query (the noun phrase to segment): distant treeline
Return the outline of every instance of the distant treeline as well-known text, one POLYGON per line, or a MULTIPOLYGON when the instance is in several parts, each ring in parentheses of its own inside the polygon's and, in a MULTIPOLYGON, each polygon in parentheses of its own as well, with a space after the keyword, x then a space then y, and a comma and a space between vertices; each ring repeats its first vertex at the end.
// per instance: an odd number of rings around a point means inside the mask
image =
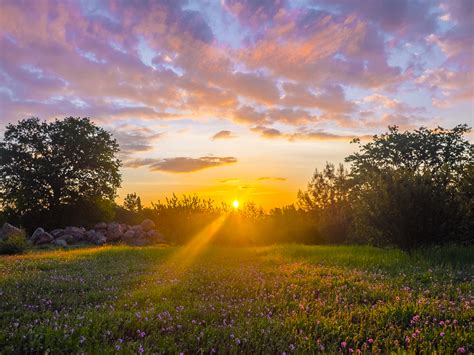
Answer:
POLYGON ((138 195, 129 193, 121 207, 114 202, 115 192, 121 181, 119 171, 120 161, 114 157, 119 148, 111 135, 92 124, 89 119, 70 118, 48 124, 35 119, 22 120, 16 125, 7 126, 4 143, 0 143, 0 198, 4 211, 0 217, 31 230, 39 226, 50 228, 72 225, 90 226, 100 221, 116 221, 130 224, 139 223, 145 218, 151 219, 170 242, 178 244, 186 243, 212 222, 224 215, 222 222, 212 239, 214 243, 237 245, 254 245, 289 242, 315 244, 365 243, 381 246, 397 246, 405 250, 423 246, 450 243, 472 244, 474 232, 474 147, 464 136, 470 132, 468 125, 459 125, 450 130, 439 128, 401 132, 397 126, 391 126, 385 134, 373 136, 372 140, 364 144, 356 138, 353 143, 358 145, 357 152, 346 157, 347 168, 329 163, 321 170, 316 170, 306 189, 299 192, 296 204, 265 211, 250 202, 237 209, 192 195, 178 197, 174 195, 162 202, 153 203, 151 207, 143 208, 138 195), (75 140, 64 139, 74 131, 75 140))

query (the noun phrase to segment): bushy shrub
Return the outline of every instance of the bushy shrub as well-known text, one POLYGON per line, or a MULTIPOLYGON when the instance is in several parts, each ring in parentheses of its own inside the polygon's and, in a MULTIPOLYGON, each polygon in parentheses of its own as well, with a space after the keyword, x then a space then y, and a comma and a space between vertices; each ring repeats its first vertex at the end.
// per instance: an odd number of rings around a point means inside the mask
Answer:
POLYGON ((434 182, 430 174, 420 175, 405 171, 391 171, 384 174, 378 174, 363 188, 354 193, 353 210, 355 231, 360 239, 377 245, 394 245, 406 250, 426 245, 441 244, 446 242, 459 240, 463 233, 464 220, 465 216, 462 202, 458 195, 448 187, 443 188, 434 182))
POLYGON ((7 238, 0 240, 0 255, 10 255, 22 253, 27 249, 28 245, 26 237, 26 233, 22 231, 21 233, 17 234, 11 235, 7 238))

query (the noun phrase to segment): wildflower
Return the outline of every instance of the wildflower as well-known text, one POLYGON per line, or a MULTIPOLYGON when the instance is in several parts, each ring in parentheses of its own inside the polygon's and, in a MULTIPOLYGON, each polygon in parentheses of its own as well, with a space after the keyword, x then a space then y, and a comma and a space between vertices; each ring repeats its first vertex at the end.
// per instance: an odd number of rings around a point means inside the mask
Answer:
POLYGON ((446 334, 443 332, 441 332, 440 335, 442 337, 446 334))
POLYGON ((350 348, 347 350, 351 353, 352 353, 355 351, 351 348, 350 348))
POLYGON ((457 350, 458 353, 465 353, 465 348, 463 347, 459 347, 457 350))
POLYGON ((138 351, 139 354, 142 354, 144 351, 144 349, 142 345, 140 344, 138 351))
POLYGON ((86 341, 86 338, 83 336, 81 336, 79 341, 81 345, 82 344, 86 341))
POLYGON ((121 346, 117 344, 115 347, 117 351, 121 349, 121 346))
POLYGON ((341 341, 341 346, 342 348, 346 348, 347 344, 344 340, 342 343, 341 341))
POLYGON ((371 338, 369 338, 368 341, 369 344, 373 344, 374 340, 371 338))

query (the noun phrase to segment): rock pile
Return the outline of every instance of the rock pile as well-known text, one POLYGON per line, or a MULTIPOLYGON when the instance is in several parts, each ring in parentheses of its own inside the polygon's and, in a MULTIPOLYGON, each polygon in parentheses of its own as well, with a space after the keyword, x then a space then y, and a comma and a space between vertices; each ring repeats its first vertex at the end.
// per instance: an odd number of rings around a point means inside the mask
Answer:
POLYGON ((124 224, 114 223, 97 223, 93 229, 87 230, 83 227, 76 227, 72 226, 61 229, 54 229, 48 233, 42 228, 37 228, 30 238, 31 242, 35 245, 54 244, 60 246, 64 246, 81 243, 89 243, 97 245, 102 245, 106 243, 114 243, 123 242, 127 244, 140 246, 154 244, 164 243, 166 242, 162 234, 157 231, 155 224, 152 220, 146 219, 141 224, 132 226, 124 224))
POLYGON ((0 240, 4 239, 8 239, 10 236, 19 235, 23 235, 23 231, 20 229, 8 223, 4 223, 2 227, 0 229, 0 240))

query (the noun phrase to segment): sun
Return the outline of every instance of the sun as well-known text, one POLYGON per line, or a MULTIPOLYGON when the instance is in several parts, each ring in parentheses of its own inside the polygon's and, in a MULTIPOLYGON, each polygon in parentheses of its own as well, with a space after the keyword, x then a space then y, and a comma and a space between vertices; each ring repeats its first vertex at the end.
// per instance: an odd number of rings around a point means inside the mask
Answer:
POLYGON ((235 209, 238 209, 239 205, 239 201, 238 200, 234 200, 232 204, 235 209))

